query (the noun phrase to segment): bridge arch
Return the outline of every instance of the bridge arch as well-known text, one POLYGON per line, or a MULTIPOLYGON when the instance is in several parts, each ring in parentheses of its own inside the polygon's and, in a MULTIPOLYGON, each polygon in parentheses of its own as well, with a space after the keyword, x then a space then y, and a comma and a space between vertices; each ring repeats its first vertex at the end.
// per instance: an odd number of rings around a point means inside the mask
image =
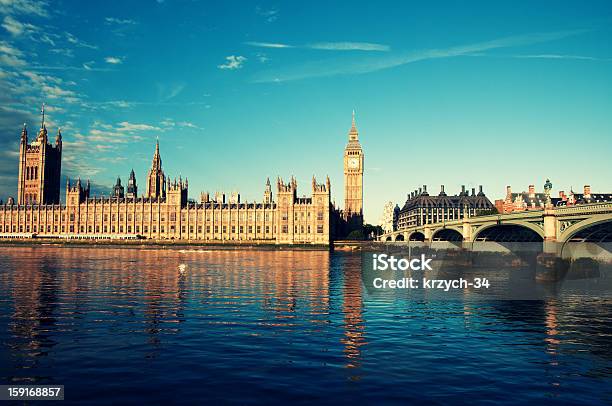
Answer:
POLYGON ((584 220, 570 226, 562 233, 561 242, 612 242, 612 219, 606 218, 598 217, 584 220))
POLYGON ((425 236, 423 232, 417 231, 415 231, 411 233, 408 238, 409 241, 421 241, 421 242, 425 241, 425 236))
POLYGON ((387 242, 391 242, 392 240, 392 236, 387 236, 385 240, 387 242))
POLYGON ((396 235, 395 239, 396 243, 398 241, 404 241, 404 235, 400 233, 396 235))
POLYGON ((543 242, 543 231, 533 224, 527 223, 502 223, 500 224, 494 223, 492 224, 485 225, 477 229, 473 237, 473 241, 511 242, 543 242))
POLYGON ((432 233, 431 241, 463 241, 463 236, 461 232, 453 228, 441 228, 432 233))

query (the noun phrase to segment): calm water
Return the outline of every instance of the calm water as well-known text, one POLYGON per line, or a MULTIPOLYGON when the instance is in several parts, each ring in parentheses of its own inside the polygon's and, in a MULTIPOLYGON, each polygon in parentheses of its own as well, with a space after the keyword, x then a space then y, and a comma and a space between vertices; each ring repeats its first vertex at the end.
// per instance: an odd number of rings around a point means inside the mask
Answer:
POLYGON ((586 297, 561 290, 552 292, 546 300, 528 301, 471 300, 468 296, 446 301, 400 293, 372 294, 362 285, 360 254, 288 251, 183 251, 158 249, 142 250, 111 248, 0 247, 0 374, 2 383, 64 384, 67 401, 110 403, 176 403, 204 401, 219 403, 352 402, 378 402, 405 403, 424 399, 431 403, 515 402, 605 404, 612 400, 612 301, 607 297, 586 297))

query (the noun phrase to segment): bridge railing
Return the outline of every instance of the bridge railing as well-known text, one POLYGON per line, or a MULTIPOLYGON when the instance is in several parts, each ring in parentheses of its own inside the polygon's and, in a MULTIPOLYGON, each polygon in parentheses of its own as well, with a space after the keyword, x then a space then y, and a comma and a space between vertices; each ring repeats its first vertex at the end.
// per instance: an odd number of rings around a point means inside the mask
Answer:
MULTIPOLYGON (((420 231, 427 227, 432 228, 455 226, 461 225, 465 222, 473 224, 482 222, 497 221, 542 217, 544 214, 544 209, 537 209, 535 210, 528 210, 514 213, 496 214, 481 216, 475 216, 463 219, 426 224, 398 230, 378 236, 378 241, 385 241, 388 236, 394 238, 399 234, 408 234, 416 231, 420 231)), ((594 203, 564 207, 556 207, 552 209, 555 216, 559 216, 577 214, 589 214, 612 213, 612 202, 602 202, 600 203, 594 203)))

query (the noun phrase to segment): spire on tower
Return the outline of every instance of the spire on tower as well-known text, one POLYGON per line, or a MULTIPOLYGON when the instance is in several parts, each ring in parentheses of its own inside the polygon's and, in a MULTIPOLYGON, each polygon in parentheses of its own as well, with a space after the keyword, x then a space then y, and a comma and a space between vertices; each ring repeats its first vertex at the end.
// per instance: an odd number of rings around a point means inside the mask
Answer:
POLYGON ((45 110, 44 112, 45 107, 45 103, 43 102, 41 110, 41 117, 42 115, 41 124, 41 129, 45 128, 44 122, 45 120, 45 110))
POLYGON ((24 123, 21 135, 21 141, 24 142, 24 141, 27 142, 27 128, 26 123, 24 123))
POLYGON ((351 128, 349 132, 349 141, 358 141, 358 131, 356 127, 355 112, 355 110, 353 110, 352 113, 352 121, 351 128))

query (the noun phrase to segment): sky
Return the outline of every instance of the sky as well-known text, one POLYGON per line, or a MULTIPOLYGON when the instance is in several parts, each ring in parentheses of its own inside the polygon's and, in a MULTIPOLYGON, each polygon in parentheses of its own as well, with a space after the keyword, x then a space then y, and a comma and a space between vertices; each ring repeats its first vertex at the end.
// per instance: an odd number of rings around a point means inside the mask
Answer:
POLYGON ((125 184, 133 167, 142 194, 157 138, 166 174, 189 179, 189 198, 198 199, 201 191, 240 191, 243 201, 262 201, 266 179, 297 177, 299 195, 310 195, 313 174, 322 183, 329 174, 333 198, 338 207, 343 205, 343 154, 354 109, 365 157, 364 210, 366 222, 377 223, 388 200, 402 206, 409 192, 427 183, 430 193, 437 193, 443 183, 449 195, 481 184, 491 200, 504 197, 506 184, 519 192, 534 183, 539 191, 548 177, 553 182, 553 193, 590 184, 595 192, 612 192, 612 3, 605 1, 471 1, 428 2, 316 1, 102 1, 0 0, 0 199, 16 195, 19 135, 26 122, 32 139, 40 126, 40 104, 46 103, 47 128, 52 140, 60 126, 64 141, 62 177, 91 179, 95 194, 108 193, 119 175, 125 184))

